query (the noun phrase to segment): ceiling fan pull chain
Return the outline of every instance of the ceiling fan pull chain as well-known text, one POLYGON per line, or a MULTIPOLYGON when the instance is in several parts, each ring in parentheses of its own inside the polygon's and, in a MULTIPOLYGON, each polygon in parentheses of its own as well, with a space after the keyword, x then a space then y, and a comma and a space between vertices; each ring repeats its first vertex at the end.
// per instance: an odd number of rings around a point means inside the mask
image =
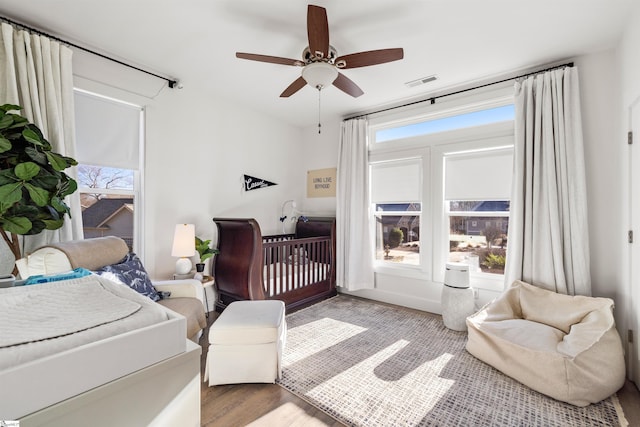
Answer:
POLYGON ((319 86, 318 91, 318 134, 321 134, 321 89, 319 86))

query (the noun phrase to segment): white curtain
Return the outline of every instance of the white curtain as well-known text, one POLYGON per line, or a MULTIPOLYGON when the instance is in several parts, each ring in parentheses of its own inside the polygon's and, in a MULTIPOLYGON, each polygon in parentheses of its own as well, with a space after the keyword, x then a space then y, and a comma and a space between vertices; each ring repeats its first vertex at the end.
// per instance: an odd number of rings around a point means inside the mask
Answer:
POLYGON ((370 288, 374 287, 373 257, 374 252, 369 223, 369 185, 367 133, 367 119, 353 119, 342 122, 337 173, 337 204, 336 208, 337 248, 337 285, 348 290, 354 290, 370 288))
MULTIPOLYGON (((19 105, 24 108, 19 112, 40 128, 46 138, 52 145, 54 151, 66 156, 75 158, 75 133, 72 66, 72 52, 69 48, 47 38, 16 29, 7 23, 1 24, 0 56, 0 103, 7 103, 19 105)), ((36 236, 26 236, 21 246, 24 253, 50 242, 78 239, 83 238, 79 195, 77 191, 66 200, 71 209, 72 219, 66 218, 65 224, 61 229, 52 231, 46 230, 36 236)), ((75 168, 70 168, 64 171, 75 179, 75 168)))
POLYGON ((585 171, 577 69, 573 66, 530 77, 516 85, 516 105, 514 175, 508 236, 508 249, 505 279, 507 287, 513 280, 519 279, 559 293, 573 295, 591 295, 590 268, 585 171))

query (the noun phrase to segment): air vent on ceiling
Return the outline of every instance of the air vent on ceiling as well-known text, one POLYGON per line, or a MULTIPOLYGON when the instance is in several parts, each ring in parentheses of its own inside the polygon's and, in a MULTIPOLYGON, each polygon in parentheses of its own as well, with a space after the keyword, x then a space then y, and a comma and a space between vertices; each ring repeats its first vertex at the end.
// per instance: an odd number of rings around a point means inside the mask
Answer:
POLYGON ((430 76, 429 76, 418 79, 408 82, 405 83, 405 87, 406 86, 410 88, 414 87, 431 82, 437 80, 437 76, 436 75, 432 75, 430 76))

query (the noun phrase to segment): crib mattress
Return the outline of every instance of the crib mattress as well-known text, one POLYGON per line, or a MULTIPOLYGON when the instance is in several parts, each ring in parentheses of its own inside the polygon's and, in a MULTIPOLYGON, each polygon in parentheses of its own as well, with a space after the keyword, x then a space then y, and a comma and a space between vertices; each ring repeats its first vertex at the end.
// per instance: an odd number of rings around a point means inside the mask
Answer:
POLYGON ((315 262, 311 262, 304 265, 292 265, 276 263, 264 266, 263 277, 267 295, 272 296, 277 295, 295 289, 301 288, 329 278, 330 270, 330 264, 315 262))
POLYGON ((0 301, 12 303, 19 301, 23 316, 5 316, 4 321, 10 322, 12 317, 16 317, 12 324, 2 326, 3 337, 0 341, 0 401, 0 419, 17 419, 183 352, 186 347, 186 320, 181 316, 157 304, 127 287, 96 276, 89 276, 84 278, 17 288, 0 289, 0 301), (61 293, 66 295, 73 287, 99 288, 108 294, 85 292, 63 298, 55 292, 66 285, 70 286, 61 293), (98 295, 98 299, 123 299, 125 304, 115 307, 115 315, 105 314, 105 301, 90 301, 98 295), (70 301, 75 301, 81 313, 69 312, 70 301), (88 298, 84 312, 82 303, 77 304, 76 298, 88 298), (86 313, 95 310, 98 317, 93 321, 86 313), (74 320, 68 325, 60 325, 67 316, 74 320), (42 296, 49 294, 58 306, 42 296), (24 329, 23 337, 15 333, 24 329), (43 324, 41 330, 37 327, 38 321, 43 324))

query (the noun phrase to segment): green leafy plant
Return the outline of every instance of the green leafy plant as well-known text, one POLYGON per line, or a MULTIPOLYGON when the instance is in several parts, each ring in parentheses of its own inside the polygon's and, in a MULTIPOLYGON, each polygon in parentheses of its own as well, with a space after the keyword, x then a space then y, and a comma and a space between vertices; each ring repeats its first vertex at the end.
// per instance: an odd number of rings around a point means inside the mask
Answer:
POLYGON ((504 269, 506 261, 506 256, 490 253, 485 257, 485 259, 482 264, 488 268, 493 269, 497 268, 504 269))
POLYGON ((200 263, 204 263, 207 259, 211 258, 215 254, 219 254, 219 250, 210 248, 211 240, 203 240, 196 236, 195 239, 195 243, 196 249, 199 254, 200 259, 200 263))
POLYGON ((0 233, 17 260, 21 255, 18 235, 35 235, 45 230, 54 230, 62 227, 65 215, 70 215, 70 210, 63 199, 77 190, 77 182, 62 171, 77 164, 76 160, 53 152, 51 144, 45 139, 39 128, 24 117, 10 111, 19 111, 21 107, 9 104, 0 106, 0 233))
POLYGON ((391 248, 394 248, 399 246, 402 242, 404 238, 404 234, 402 230, 399 228, 393 228, 389 233, 388 239, 388 243, 391 248))

